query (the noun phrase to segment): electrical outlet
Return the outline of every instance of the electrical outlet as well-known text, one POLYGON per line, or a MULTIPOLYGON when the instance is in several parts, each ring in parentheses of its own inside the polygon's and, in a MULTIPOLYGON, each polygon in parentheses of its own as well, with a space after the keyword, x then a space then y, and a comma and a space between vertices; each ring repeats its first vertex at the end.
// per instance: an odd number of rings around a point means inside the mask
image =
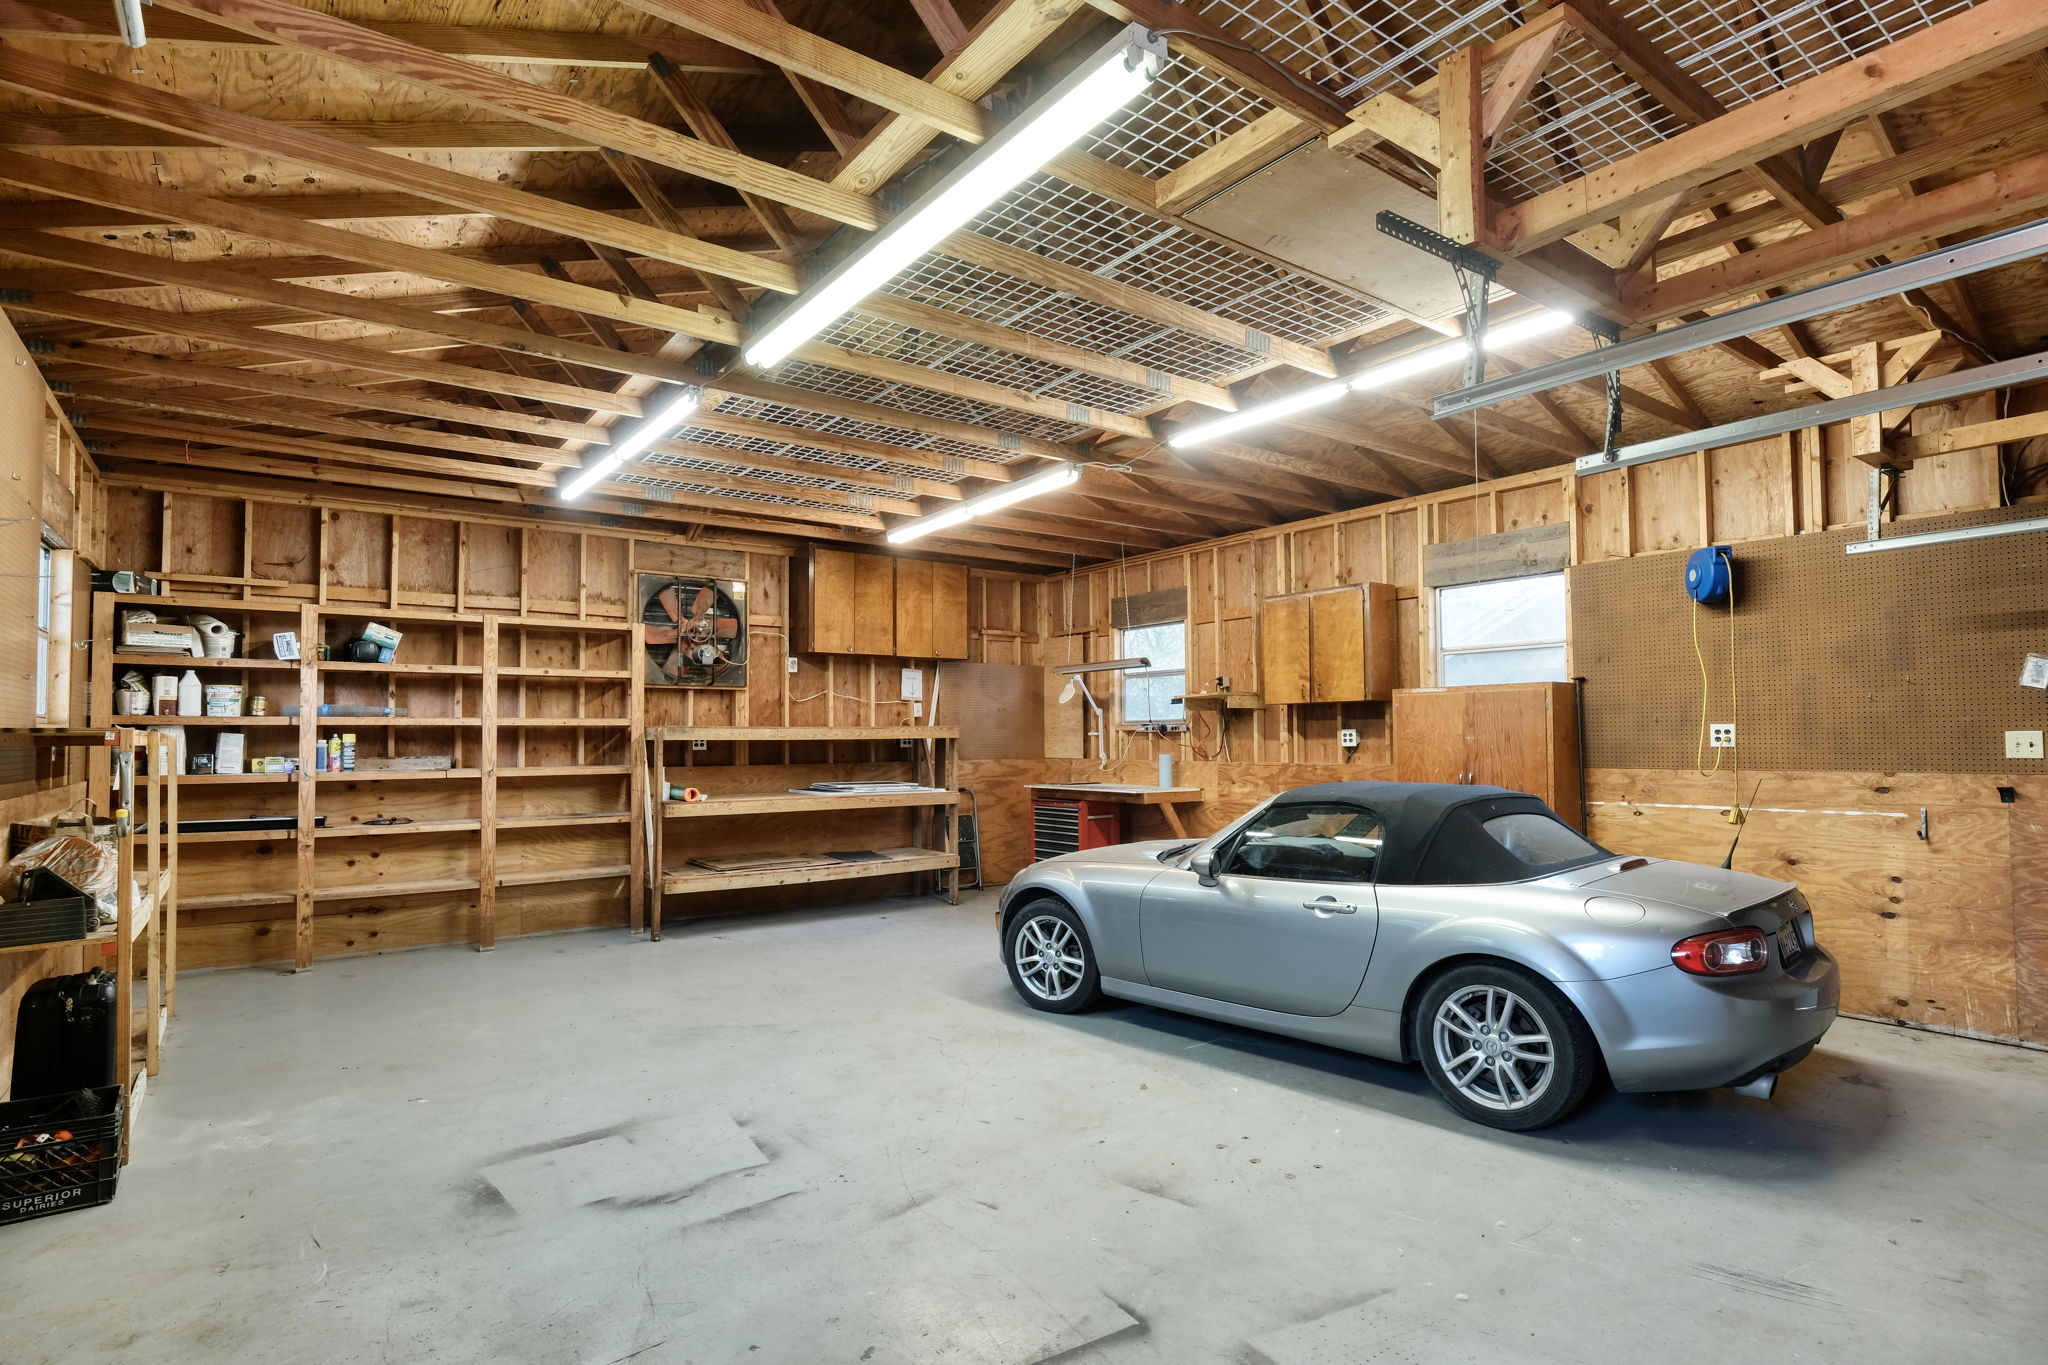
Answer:
POLYGON ((1360 743, 1358 730, 1349 728, 1339 730, 1339 743, 1341 748, 1348 749, 1358 748, 1360 743))
POLYGON ((799 659, 795 656, 788 656, 786 660, 786 669, 789 674, 796 674, 799 670, 799 659))
POLYGON ((899 747, 904 748, 911 748, 914 742, 912 738, 901 738, 899 741, 899 747))
POLYGON ((2044 732, 2039 730, 2016 730, 2005 732, 2005 757, 2009 759, 2028 759, 2039 760, 2044 757, 2044 732))
POLYGON ((708 748, 708 741, 700 739, 691 740, 691 747, 693 751, 706 751, 708 748))
POLYGON ((1732 723, 1715 723, 1708 726, 1709 748, 1736 748, 1736 726, 1732 723))

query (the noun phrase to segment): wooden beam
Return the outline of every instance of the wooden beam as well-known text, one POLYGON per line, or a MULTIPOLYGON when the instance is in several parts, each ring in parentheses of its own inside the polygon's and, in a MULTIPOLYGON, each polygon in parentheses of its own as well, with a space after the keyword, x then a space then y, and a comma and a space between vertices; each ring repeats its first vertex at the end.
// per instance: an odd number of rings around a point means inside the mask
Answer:
POLYGON ((300 221, 247 200, 225 203, 15 153, 0 151, 0 181, 114 207, 141 206, 139 211, 163 215, 163 220, 258 236, 304 250, 344 256, 393 270, 475 287, 699 338, 737 343, 738 334, 728 317, 622 297, 606 291, 555 281, 391 240, 300 221))
MULTIPOLYGON (((365 26, 403 41, 452 56, 498 63, 634 70, 643 67, 651 50, 684 69, 724 74, 762 75, 770 68, 750 55, 711 40, 670 33, 631 35, 543 29, 367 21, 365 26)), ((13 37, 120 43, 121 37, 110 6, 95 0, 0 0, 0 29, 13 37)), ((150 45, 167 48, 249 47, 244 34, 180 15, 152 13, 147 28, 150 45)))
MULTIPOLYGON (((688 427, 751 439, 779 442, 827 454, 882 461, 906 467, 939 471, 947 469, 948 457, 926 450, 917 450, 754 418, 718 412, 709 403, 692 414, 688 427)), ((1007 465, 991 461, 955 459, 959 472, 977 478, 1007 481, 1012 475, 1007 465)), ((921 485, 918 492, 930 495, 921 485)))
POLYGON ((1861 116, 1890 109, 2048 44, 2048 8, 2035 0, 1983 0, 1973 7, 1936 22, 1872 52, 1765 95, 1733 111, 1603 166, 1569 183, 1495 213, 1495 237, 1513 251, 1527 251, 1678 190, 1697 185, 1795 147, 1861 116))
MULTIPOLYGON (((558 402, 587 409, 638 414, 639 403, 607 393, 471 367, 414 358, 400 353, 309 338, 289 333, 222 323, 203 313, 165 313, 104 300, 65 294, 38 293, 26 303, 8 306, 31 314, 131 327, 146 335, 174 335, 230 346, 240 346, 314 363, 369 370, 423 382, 473 387, 539 402, 558 402)), ((523 425, 516 428, 542 435, 573 434, 553 428, 569 424, 523 425)))
POLYGON ((1963 231, 2048 206, 2048 152, 2013 163, 1730 257, 1633 290, 1628 297, 1630 307, 1644 323, 1679 316, 1718 301, 1805 279, 1820 272, 1870 256, 1897 251, 1923 238, 1963 231))
POLYGON ((909 0, 912 6, 941 54, 950 53, 964 45, 968 36, 968 29, 950 0, 909 0))
MULTIPOLYGON (((601 149, 602 158, 657 227, 681 236, 694 236, 651 172, 648 164, 633 156, 610 149, 601 149)), ((699 277, 707 290, 737 322, 744 323, 751 310, 751 303, 730 277, 700 269, 699 277)))
MULTIPOLYGON (((373 29, 280 0, 157 0, 156 8, 188 13, 296 50, 320 53, 559 131, 571 131, 695 176, 742 188, 866 229, 879 226, 880 216, 866 197, 840 190, 795 171, 726 150, 609 109, 381 34, 373 29)), ((706 0, 728 6, 734 0, 706 0)))
MULTIPOLYGON (((512 465, 491 465, 433 455, 274 436, 264 433, 132 416, 112 411, 90 413, 87 430, 161 439, 180 443, 161 448, 167 461, 182 462, 188 448, 196 458, 207 450, 239 452, 246 456, 269 455, 299 455, 319 461, 332 461, 384 470, 402 470, 519 486, 554 487, 560 466, 538 469, 512 465)), ((225 467, 265 472, 260 464, 245 459, 228 462, 225 467)), ((123 450, 141 449, 140 443, 123 441, 123 450)))
MULTIPOLYGON (((571 459, 561 450, 354 417, 273 404, 263 408, 240 406, 185 389, 139 389, 130 385, 87 382, 73 384, 80 398, 94 398, 227 421, 383 441, 543 465, 560 465, 571 459)), ((110 353, 90 362, 112 371, 230 386, 210 373, 218 368, 137 355, 133 361, 123 358, 129 353, 110 353)), ((239 381, 230 387, 243 391, 258 391, 239 381)))
POLYGON ((1017 389, 881 355, 868 354, 820 342, 806 342, 793 353, 796 359, 895 384, 904 384, 1058 422, 1068 422, 1134 436, 1150 435, 1151 428, 1144 418, 1043 397, 1017 389))
POLYGON ((895 323, 1007 351, 1140 388, 1157 391, 1162 397, 1184 400, 1227 411, 1237 407, 1227 388, 1194 380, 1035 335, 1030 332, 985 321, 885 291, 870 295, 855 306, 855 311, 895 323))
POLYGON ((1296 148, 1314 140, 1314 131, 1292 114, 1283 110, 1270 110, 1158 179, 1154 199, 1159 208, 1174 214, 1185 213, 1296 148))
POLYGON ((1948 428, 1929 434, 1895 438, 1885 446, 1885 456, 1895 463, 1903 463, 1958 451, 2027 441, 2048 435, 2048 411, 1948 428))
POLYGON ((1335 376, 1335 365, 1324 352, 1217 316, 1198 309, 971 232, 955 233, 938 249, 940 253, 970 264, 1016 276, 1171 327, 1209 337, 1325 377, 1335 376))
MULTIPOLYGON (((861 142, 862 132, 849 113, 839 91, 794 69, 781 68, 788 82, 841 157, 851 154, 861 142)), ((753 8, 776 20, 785 19, 774 0, 748 0, 753 8)))
POLYGON ((1487 244, 1491 214, 1485 177, 1486 153, 1481 75, 1486 53, 1485 43, 1475 43, 1446 54, 1438 69, 1440 104, 1438 117, 1440 158, 1437 185, 1439 231, 1456 242, 1487 244))
MULTIPOLYGON (((683 73, 658 56, 649 60, 648 69, 657 87, 696 137, 714 146, 737 152, 738 144, 683 73)), ((804 245, 804 237, 780 203, 769 197, 742 190, 741 198, 780 248, 787 251, 798 250, 804 245)))
POLYGON ((229 111, 194 100, 31 55, 12 45, 0 46, 0 85, 141 123, 202 136, 215 143, 319 167, 589 241, 601 242, 642 255, 792 293, 800 287, 794 271, 785 264, 702 241, 697 237, 568 204, 417 161, 229 111))
MULTIPOLYGON (((1574 25, 1558 24, 1547 27, 1537 39, 1519 45, 1504 57, 1496 58, 1488 44, 1487 62, 1498 61, 1498 71, 1492 84, 1483 96, 1481 124, 1483 146, 1491 148, 1504 130, 1508 128, 1541 79, 1562 41, 1574 25)), ((1574 1, 1574 10, 1582 8, 1574 1)))
MULTIPOLYGON (((751 398, 813 412, 917 433, 921 435, 982 446, 992 451, 1017 452, 1055 460, 1073 459, 1077 453, 1072 447, 1032 437, 1023 437, 989 428, 848 399, 741 373, 729 373, 706 384, 706 396, 751 398)), ((945 457, 926 455, 942 467, 945 457)))
POLYGON ((1329 132, 1345 125, 1345 109, 1341 102, 1244 40, 1236 38, 1193 6, 1166 0, 1091 0, 1095 7, 1119 19, 1136 21, 1155 31, 1173 31, 1169 42, 1177 49, 1196 53, 1204 64, 1220 70, 1276 107, 1329 132))
MULTIPOLYGON (((369 391, 255 370, 189 360, 174 360, 116 346, 74 345, 59 351, 64 360, 111 370, 126 370, 133 375, 151 375, 203 385, 217 385, 316 403, 330 403, 404 413, 441 422, 467 422, 508 432, 527 432, 571 440, 607 440, 603 428, 509 413, 493 407, 470 407, 464 403, 449 403, 375 389, 369 391)), ((531 446, 513 446, 520 451, 531 446)))
POLYGON ((673 439, 655 445, 654 453, 717 461, 761 472, 761 477, 825 478, 901 497, 959 500, 966 495, 957 484, 869 469, 828 464, 813 460, 763 453, 752 449, 673 439))
MULTIPOLYGON (((984 114, 971 100, 831 42, 737 0, 623 0, 628 5, 677 26, 706 35, 732 47, 968 141, 979 142, 985 134, 984 114)), ((209 7, 251 0, 204 0, 209 7)), ((165 0, 183 6, 192 0, 165 0)))

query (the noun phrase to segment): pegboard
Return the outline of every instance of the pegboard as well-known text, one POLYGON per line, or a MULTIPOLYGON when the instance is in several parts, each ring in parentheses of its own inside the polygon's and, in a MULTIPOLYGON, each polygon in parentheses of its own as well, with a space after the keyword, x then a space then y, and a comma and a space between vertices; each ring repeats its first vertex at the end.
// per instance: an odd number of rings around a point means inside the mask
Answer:
MULTIPOLYGON (((2048 537, 2035 533, 1854 556, 1844 546, 1864 538, 1859 529, 1737 544, 1734 548, 1738 752, 1743 770, 2028 772, 2042 765, 2003 758, 2005 730, 2048 728, 2048 694, 2016 684, 2026 652, 2048 653, 2048 537)), ((1573 567, 1569 575, 1573 669, 1585 678, 1584 711, 1588 764, 1595 768, 1688 769, 1696 762, 1701 684, 1691 631, 1692 603, 1683 590, 1684 553, 1663 553, 1573 567)), ((1728 621, 1723 608, 1699 608, 1700 639, 1711 682, 1709 721, 1728 721, 1728 621)), ((2011 508, 1913 520, 1885 531, 1899 536, 2038 515, 2039 508, 2011 508)))

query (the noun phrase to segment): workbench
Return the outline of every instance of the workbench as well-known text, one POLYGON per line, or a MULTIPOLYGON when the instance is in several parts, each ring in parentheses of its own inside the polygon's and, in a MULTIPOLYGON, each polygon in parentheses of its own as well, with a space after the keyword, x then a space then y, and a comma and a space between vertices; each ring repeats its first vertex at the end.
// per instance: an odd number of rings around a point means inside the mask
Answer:
POLYGON ((1070 800, 1103 800, 1117 803, 1159 807, 1175 837, 1188 837, 1176 806, 1183 803, 1198 803, 1205 799, 1205 791, 1194 787, 1169 787, 1123 783, 1070 782, 1046 784, 1026 784, 1026 790, 1070 800))

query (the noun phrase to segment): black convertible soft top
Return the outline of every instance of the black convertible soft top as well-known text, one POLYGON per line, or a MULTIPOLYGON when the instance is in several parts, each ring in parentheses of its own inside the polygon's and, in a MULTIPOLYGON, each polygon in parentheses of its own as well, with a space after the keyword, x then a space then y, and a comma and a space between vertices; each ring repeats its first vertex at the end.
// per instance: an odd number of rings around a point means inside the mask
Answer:
POLYGON ((1275 798, 1274 807, 1332 802, 1365 808, 1381 818, 1385 835, 1374 879, 1381 884, 1459 885, 1521 881, 1592 862, 1611 855, 1597 847, 1586 856, 1534 867, 1487 833, 1482 823, 1502 814, 1529 813, 1559 819, 1539 797, 1492 786, 1362 781, 1318 784, 1294 789, 1275 798))

